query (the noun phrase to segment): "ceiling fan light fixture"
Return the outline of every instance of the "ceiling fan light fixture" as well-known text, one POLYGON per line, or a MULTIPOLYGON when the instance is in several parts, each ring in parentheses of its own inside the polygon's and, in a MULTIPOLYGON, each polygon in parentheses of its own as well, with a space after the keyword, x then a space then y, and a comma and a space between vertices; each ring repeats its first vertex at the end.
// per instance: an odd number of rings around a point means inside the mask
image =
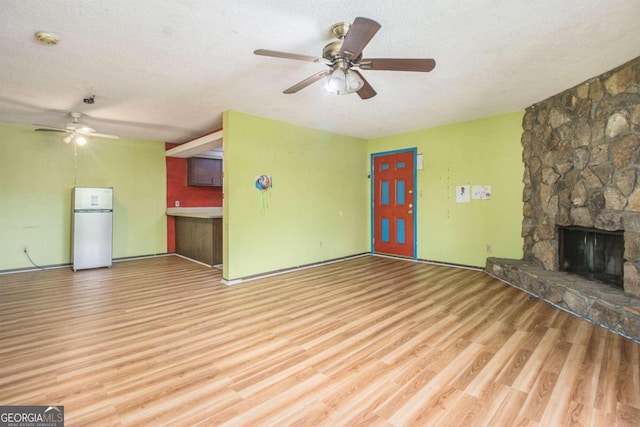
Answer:
POLYGON ((325 90, 330 93, 338 95, 344 94, 344 90, 346 86, 346 77, 343 71, 339 69, 335 69, 328 75, 324 86, 325 90))
POLYGON ((360 77, 349 69, 344 70, 340 68, 336 68, 328 75, 324 87, 327 92, 338 95, 350 94, 356 92, 363 87, 364 83, 360 77))
POLYGON ((351 93, 356 92, 364 86, 364 82, 361 77, 350 69, 346 73, 346 83, 350 94, 351 93))
POLYGON ((84 146, 88 141, 86 137, 73 131, 63 138, 63 143, 64 141, 67 145, 68 144, 72 142, 77 145, 80 146, 84 146))

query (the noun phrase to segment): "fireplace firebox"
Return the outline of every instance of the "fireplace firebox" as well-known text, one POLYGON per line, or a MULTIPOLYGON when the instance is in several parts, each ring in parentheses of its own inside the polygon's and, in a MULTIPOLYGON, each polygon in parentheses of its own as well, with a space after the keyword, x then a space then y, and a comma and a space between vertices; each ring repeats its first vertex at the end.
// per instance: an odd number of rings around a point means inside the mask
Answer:
POLYGON ((624 231, 607 231, 596 229, 572 226, 570 227, 559 227, 559 262, 560 270, 573 273, 592 280, 597 280, 620 288, 624 288, 623 277, 624 251, 624 231))

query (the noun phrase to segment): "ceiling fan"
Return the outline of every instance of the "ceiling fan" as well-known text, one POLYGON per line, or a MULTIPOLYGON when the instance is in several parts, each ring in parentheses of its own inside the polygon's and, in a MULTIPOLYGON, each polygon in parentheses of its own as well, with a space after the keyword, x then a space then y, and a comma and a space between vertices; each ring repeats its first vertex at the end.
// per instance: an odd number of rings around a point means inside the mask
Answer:
POLYGON ((69 134, 62 140, 66 143, 74 142, 78 145, 84 145, 87 141, 87 137, 93 137, 114 139, 118 139, 118 136, 106 134, 98 133, 92 128, 79 122, 82 113, 76 112, 71 112, 69 115, 73 118, 73 122, 67 123, 65 127, 61 128, 44 125, 35 124, 40 127, 35 129, 35 131, 52 132, 60 132, 69 134))
POLYGON ((358 71, 352 68, 358 68, 362 70, 378 70, 428 72, 434 69, 436 60, 428 58, 420 59, 362 58, 362 51, 380 28, 380 24, 368 18, 357 17, 352 24, 346 23, 337 23, 331 27, 331 32, 338 40, 326 45, 323 50, 322 58, 270 50, 262 49, 255 50, 253 54, 274 57, 326 64, 330 68, 317 73, 285 90, 284 94, 292 94, 326 77, 325 89, 329 92, 340 95, 356 92, 363 99, 373 98, 377 93, 358 71))

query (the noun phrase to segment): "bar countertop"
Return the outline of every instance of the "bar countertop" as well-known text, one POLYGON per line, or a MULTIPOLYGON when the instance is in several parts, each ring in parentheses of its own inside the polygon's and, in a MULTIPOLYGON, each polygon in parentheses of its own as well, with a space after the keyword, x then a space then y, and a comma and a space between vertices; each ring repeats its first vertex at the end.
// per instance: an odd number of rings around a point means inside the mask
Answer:
POLYGON ((222 207, 177 207, 173 208, 166 208, 166 216, 175 216, 197 218, 222 218, 222 207))

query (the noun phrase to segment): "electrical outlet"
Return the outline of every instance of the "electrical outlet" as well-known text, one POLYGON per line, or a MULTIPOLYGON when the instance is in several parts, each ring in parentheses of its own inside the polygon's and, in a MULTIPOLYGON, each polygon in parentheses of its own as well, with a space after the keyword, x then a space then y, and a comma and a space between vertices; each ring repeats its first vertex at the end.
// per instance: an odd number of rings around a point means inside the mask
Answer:
POLYGON ((180 207, 180 201, 175 201, 174 204, 175 207, 180 207))
POLYGON ((492 245, 488 244, 486 246, 486 253, 492 253, 492 245))

